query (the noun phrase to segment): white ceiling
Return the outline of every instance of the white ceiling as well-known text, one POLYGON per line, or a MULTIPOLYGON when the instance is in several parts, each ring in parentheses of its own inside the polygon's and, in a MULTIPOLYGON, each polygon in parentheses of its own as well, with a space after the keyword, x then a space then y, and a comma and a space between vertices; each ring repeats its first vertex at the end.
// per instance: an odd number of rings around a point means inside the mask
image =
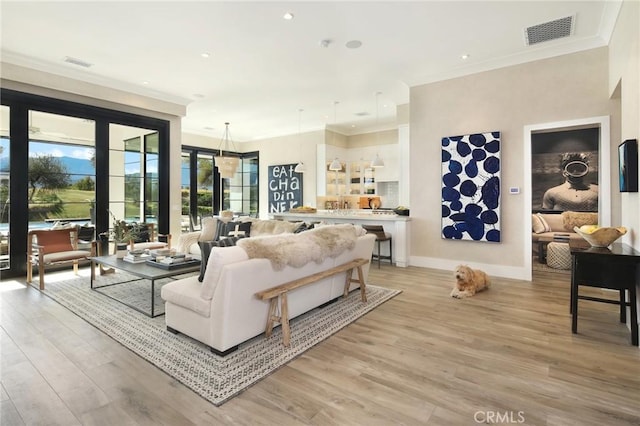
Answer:
POLYGON ((620 1, 532 1, 320 2, 196 2, 138 1, 7 2, 0 3, 2 61, 187 105, 182 131, 221 138, 225 121, 231 121, 230 130, 233 140, 238 142, 322 129, 327 125, 345 134, 355 134, 395 126, 396 106, 409 103, 409 87, 486 70, 607 45, 620 8, 620 1), (530 46, 524 44, 524 28, 575 14, 574 35, 530 46), (93 64, 90 68, 83 68, 63 61, 68 56, 93 64), (360 49, 349 49, 344 45, 353 39, 362 41, 360 49), (293 12, 294 20, 283 20, 284 12, 293 12), (330 40, 328 47, 320 47, 320 40, 330 40), (467 60, 460 59, 462 54, 471 55, 467 60), (210 58, 200 57, 206 51, 210 58))

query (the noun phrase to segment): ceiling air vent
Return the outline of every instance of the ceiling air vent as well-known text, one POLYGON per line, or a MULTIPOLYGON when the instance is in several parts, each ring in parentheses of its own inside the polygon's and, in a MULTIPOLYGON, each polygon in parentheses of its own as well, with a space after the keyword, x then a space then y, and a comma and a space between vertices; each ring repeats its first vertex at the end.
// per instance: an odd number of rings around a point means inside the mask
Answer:
POLYGON ((533 26, 525 28, 525 41, 526 45, 533 45, 539 43, 570 36, 573 31, 574 16, 567 16, 569 17, 562 18, 533 26))
POLYGON ((79 59, 67 56, 64 58, 64 62, 65 62, 83 67, 88 68, 92 66, 93 64, 87 62, 79 59))

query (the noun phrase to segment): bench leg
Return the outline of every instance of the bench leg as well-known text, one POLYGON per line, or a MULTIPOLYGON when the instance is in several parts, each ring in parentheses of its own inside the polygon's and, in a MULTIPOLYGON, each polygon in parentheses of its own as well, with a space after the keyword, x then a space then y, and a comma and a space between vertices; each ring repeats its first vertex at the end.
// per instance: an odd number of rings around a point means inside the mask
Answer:
POLYGON ((362 265, 357 267, 358 274, 358 278, 360 285, 361 298, 362 302, 367 302, 366 289, 366 284, 364 278, 364 274, 362 269, 362 265))
POLYGON ((354 280, 352 278, 353 269, 350 269, 346 271, 345 284, 344 290, 343 297, 347 297, 349 292, 349 289, 351 284, 354 280))
POLYGON ((287 292, 281 294, 280 298, 281 300, 281 323, 283 339, 283 343, 285 347, 290 347, 290 330, 288 312, 288 305, 287 292))
POLYGON ((270 301, 270 303, 267 321, 265 332, 266 337, 270 337, 272 333, 274 322, 280 319, 276 315, 277 301, 277 297, 273 297, 270 301))
POLYGON ((351 283, 355 282, 359 283, 360 292, 361 294, 361 298, 362 302, 367 302, 366 291, 366 284, 364 278, 364 274, 362 269, 362 265, 357 267, 358 278, 357 280, 352 278, 353 269, 349 269, 346 275, 344 291, 343 297, 347 297, 349 292, 349 288, 351 283))

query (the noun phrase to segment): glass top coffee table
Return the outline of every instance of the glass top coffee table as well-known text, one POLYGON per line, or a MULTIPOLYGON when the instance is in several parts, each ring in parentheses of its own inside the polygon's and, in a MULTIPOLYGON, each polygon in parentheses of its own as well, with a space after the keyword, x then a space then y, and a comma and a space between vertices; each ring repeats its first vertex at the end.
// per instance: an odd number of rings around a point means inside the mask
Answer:
POLYGON ((102 294, 128 306, 135 310, 153 318, 165 314, 163 312, 156 315, 154 307, 155 284, 156 280, 175 277, 186 273, 200 271, 200 261, 196 260, 179 265, 173 265, 171 269, 165 269, 144 263, 132 263, 123 260, 114 255, 110 256, 102 256, 90 257, 91 263, 91 289, 95 290, 116 285, 122 285, 140 279, 145 279, 151 281, 151 292, 150 296, 151 302, 150 313, 138 307, 101 292, 102 294), (136 280, 129 280, 95 287, 96 267, 98 263, 130 274, 136 277, 136 280))

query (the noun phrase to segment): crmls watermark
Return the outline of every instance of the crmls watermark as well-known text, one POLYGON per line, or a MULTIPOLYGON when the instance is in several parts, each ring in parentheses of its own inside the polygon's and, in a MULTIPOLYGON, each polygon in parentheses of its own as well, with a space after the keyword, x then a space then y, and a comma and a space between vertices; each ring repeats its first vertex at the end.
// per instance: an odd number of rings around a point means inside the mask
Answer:
POLYGON ((474 413, 474 420, 476 423, 493 424, 521 424, 525 422, 525 417, 523 411, 506 411, 502 412, 498 411, 478 411, 474 413))

